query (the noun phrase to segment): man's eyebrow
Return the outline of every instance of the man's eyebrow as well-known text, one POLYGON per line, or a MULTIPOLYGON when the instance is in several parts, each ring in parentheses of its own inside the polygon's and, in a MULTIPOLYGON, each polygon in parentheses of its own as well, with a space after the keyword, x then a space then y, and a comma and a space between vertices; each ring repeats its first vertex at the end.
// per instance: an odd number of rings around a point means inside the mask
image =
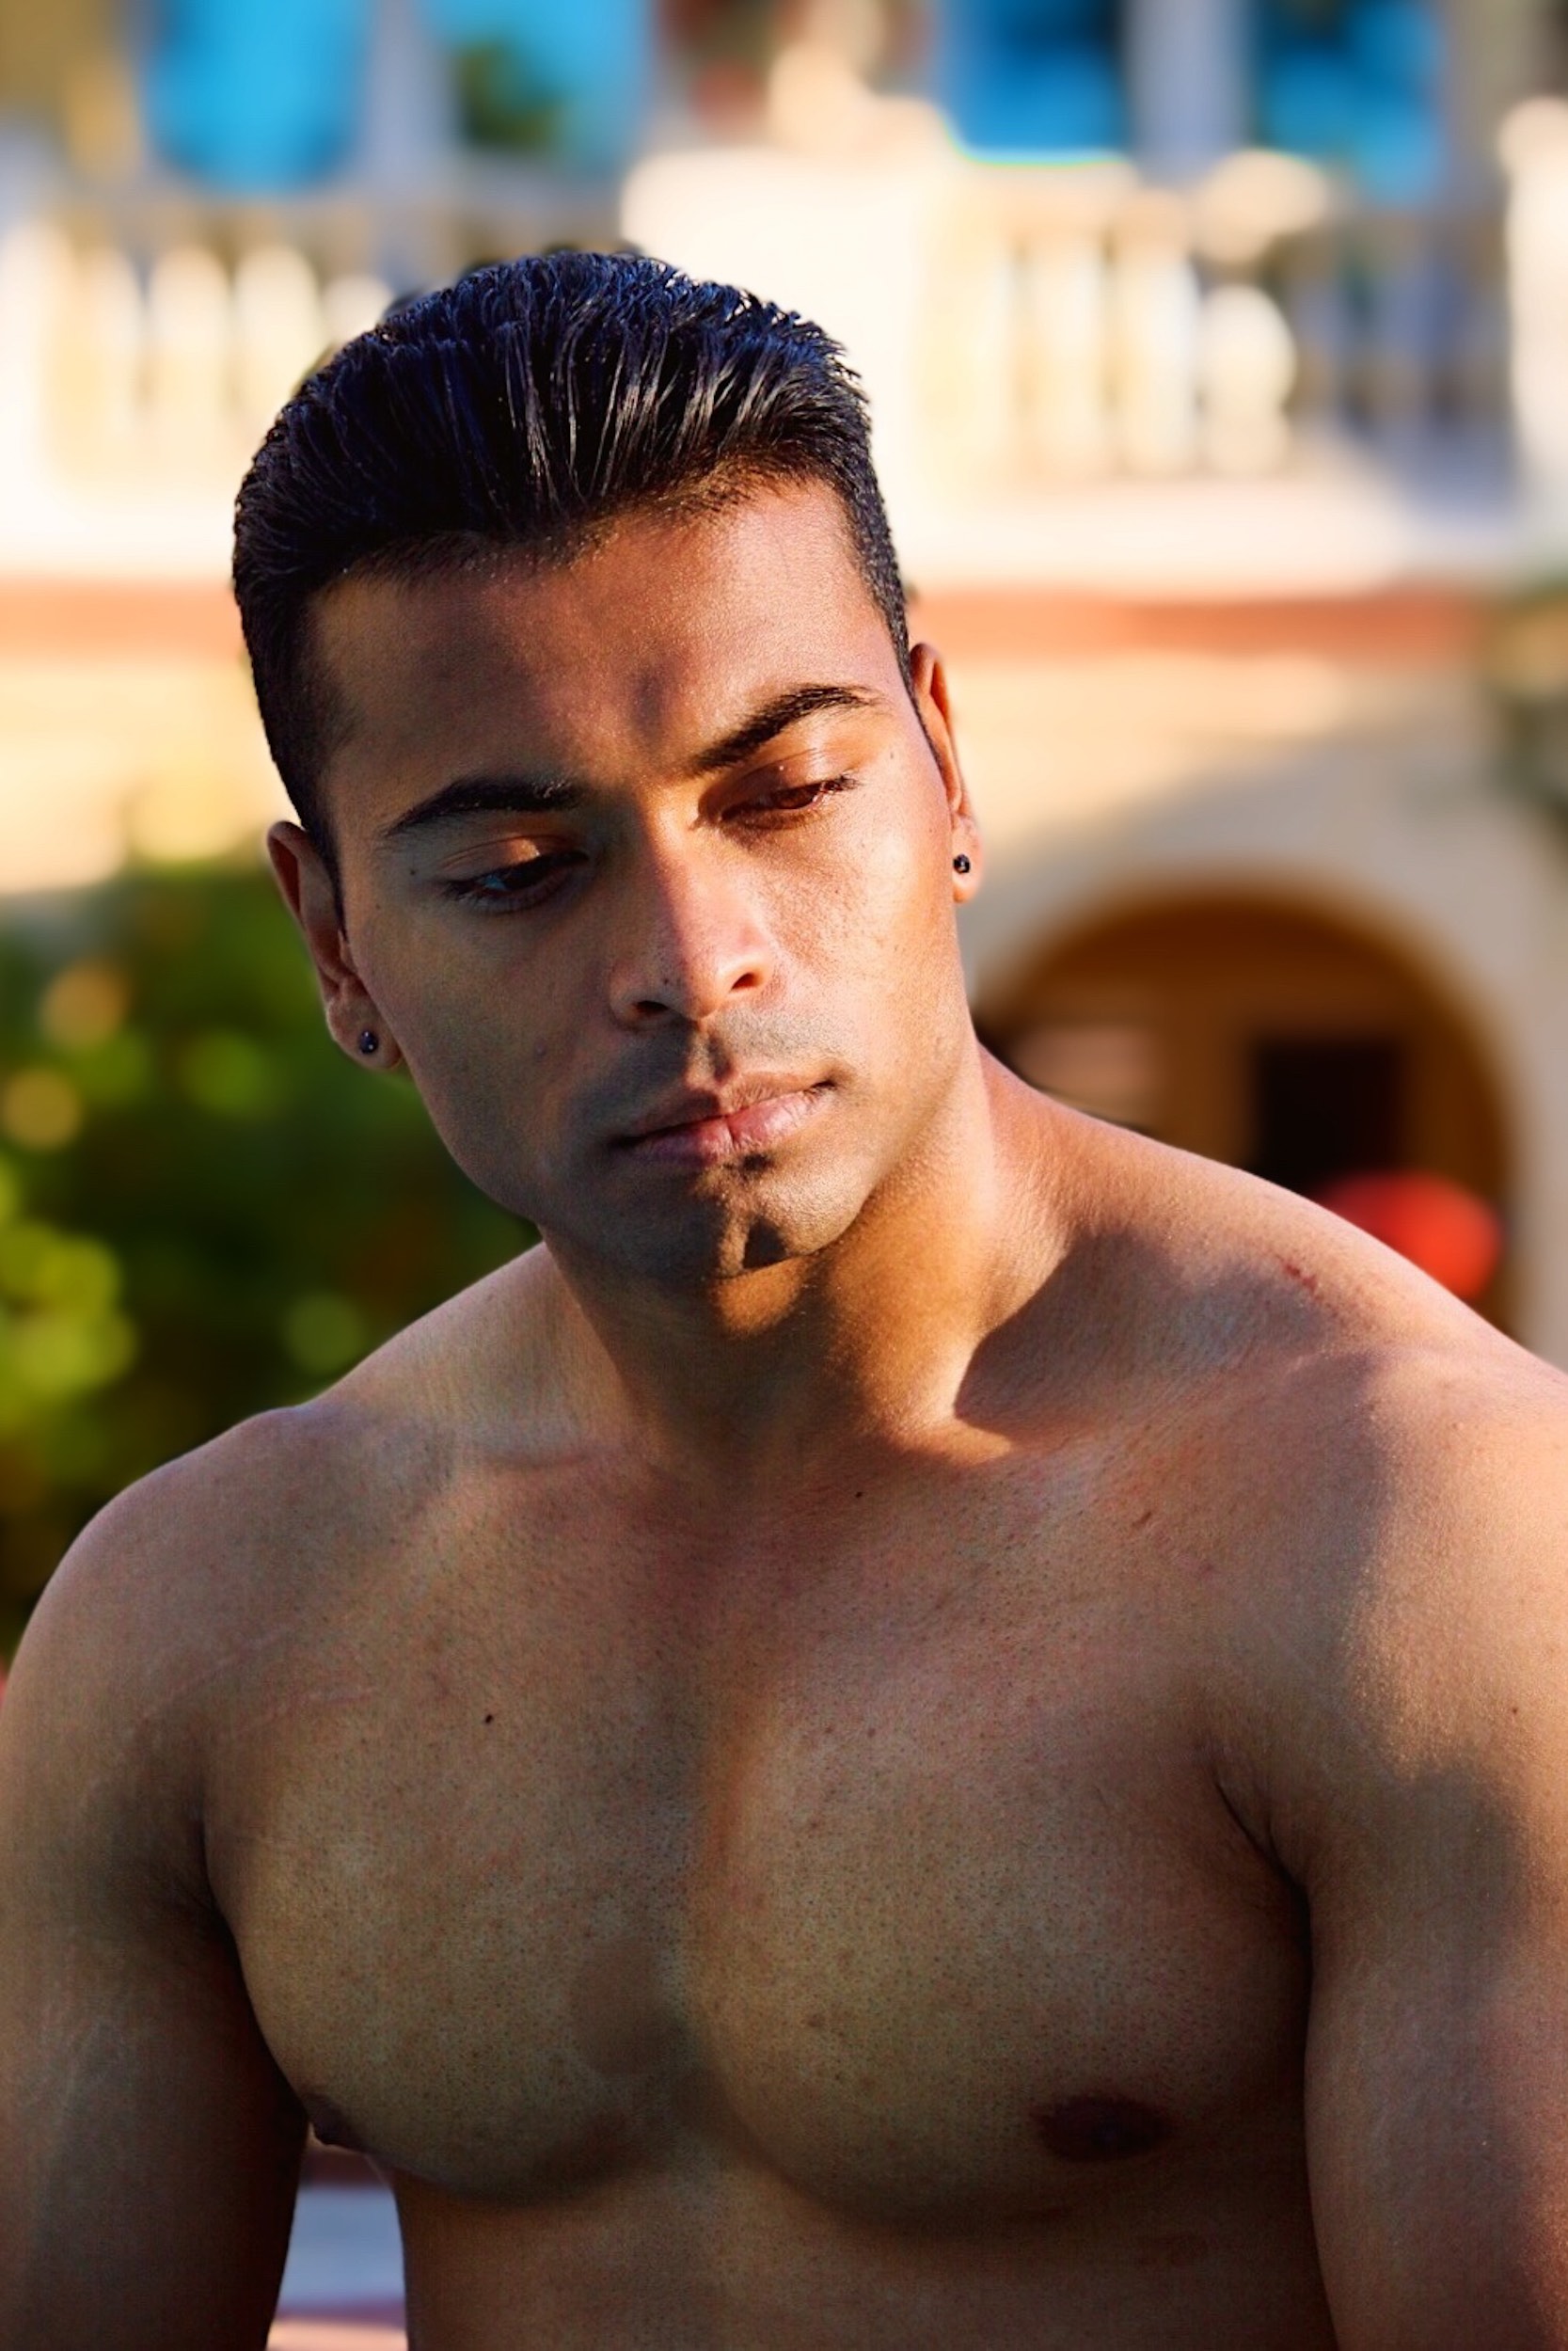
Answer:
MULTIPOLYGON (((404 811, 382 830, 381 840, 388 844, 422 829, 460 816, 499 813, 524 817, 560 813, 580 806, 586 795, 582 785, 558 775, 521 773, 458 777, 404 811)), ((762 750, 788 727, 820 712, 880 707, 884 698, 877 692, 842 684, 818 684, 791 689, 776 696, 722 737, 702 749, 688 764, 687 772, 696 777, 732 767, 762 750)))
POLYGON ((476 814, 542 815, 568 810, 581 804, 582 786, 565 778, 519 773, 515 774, 463 777, 453 780, 398 816, 381 834, 382 842, 390 842, 418 830, 458 817, 476 814))
POLYGON ((705 747, 688 763, 688 772, 695 777, 736 765, 762 750, 788 727, 820 712, 838 710, 852 711, 884 707, 884 697, 875 691, 841 684, 816 684, 788 690, 764 705, 726 735, 705 747))

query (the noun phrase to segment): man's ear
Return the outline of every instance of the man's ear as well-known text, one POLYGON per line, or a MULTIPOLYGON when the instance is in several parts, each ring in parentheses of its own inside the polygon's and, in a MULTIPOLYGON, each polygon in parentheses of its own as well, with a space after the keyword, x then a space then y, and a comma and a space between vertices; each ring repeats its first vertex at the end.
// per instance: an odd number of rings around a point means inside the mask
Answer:
POLYGON ((297 823, 279 821, 267 834, 268 853, 279 891, 305 941, 317 975, 330 1035, 345 1054, 384 1070, 402 1059, 400 1048, 355 967, 342 925, 338 886, 319 850, 297 823), (366 1039, 374 1038, 374 1048, 367 1049, 366 1039))
POLYGON ((957 862, 953 878, 954 898, 962 903, 974 896, 980 885, 982 871, 982 847, 978 828, 957 754, 947 681, 940 656, 930 644, 916 643, 911 650, 911 685, 912 698, 940 772, 947 803, 951 837, 950 853, 957 862))

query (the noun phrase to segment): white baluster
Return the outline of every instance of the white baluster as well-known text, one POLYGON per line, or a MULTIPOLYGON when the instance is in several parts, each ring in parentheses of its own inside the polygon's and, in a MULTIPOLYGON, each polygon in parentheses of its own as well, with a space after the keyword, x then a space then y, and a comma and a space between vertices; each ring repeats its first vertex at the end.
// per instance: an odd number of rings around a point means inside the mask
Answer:
POLYGON ((1107 376, 1109 326, 1106 262, 1102 238, 1087 229, 1047 233, 1034 243, 1025 263, 1023 294, 1027 346, 1026 409, 1033 445, 1052 473, 1080 478, 1102 471, 1112 457, 1107 376))
POLYGON ((1113 283, 1118 442, 1124 461, 1135 472, 1155 475, 1179 473, 1194 465, 1197 452, 1196 373, 1201 296, 1194 263, 1175 233, 1175 213, 1156 214, 1145 199, 1143 219, 1134 218, 1117 262, 1113 283))
POLYGON ((1260 474, 1279 469, 1290 453, 1291 432, 1286 410, 1296 374, 1296 351, 1289 326, 1275 303, 1259 287, 1238 283, 1214 288, 1203 304, 1199 327, 1198 375, 1203 405, 1202 431, 1204 457, 1216 471, 1235 475, 1260 474))
POLYGON ((327 284, 322 298, 328 342, 334 350, 377 325, 393 298, 392 291, 381 278, 366 274, 354 274, 338 277, 327 284))
POLYGON ((44 224, 35 223, 14 229, 0 244, 0 465, 11 479, 32 492, 50 469, 56 354, 75 290, 77 262, 65 234, 44 224))
POLYGON ((228 451, 233 438, 233 314, 229 279, 215 256, 204 247, 189 246, 165 253, 152 272, 149 292, 150 421, 154 445, 160 455, 182 469, 198 470, 228 451))
POLYGON ((993 480, 1016 459, 1019 380, 1019 294, 1016 251, 990 206, 975 195, 950 216, 932 276, 932 296, 927 307, 922 372, 931 469, 952 484, 993 480))
POLYGON ((251 434, 264 429, 299 382, 325 355, 329 333, 316 278, 307 259, 293 247, 278 245, 258 248, 245 255, 236 269, 233 289, 237 393, 242 419, 251 434))
POLYGON ((1513 389, 1521 455, 1543 511, 1560 530, 1568 527, 1568 103, 1542 98, 1518 108, 1503 126, 1502 154, 1513 182, 1507 241, 1513 323, 1513 389))
POLYGON ((78 361, 81 368, 84 454, 89 464, 119 470, 135 465, 145 421, 146 305, 135 267, 123 250, 101 246, 83 256, 80 271, 78 361))

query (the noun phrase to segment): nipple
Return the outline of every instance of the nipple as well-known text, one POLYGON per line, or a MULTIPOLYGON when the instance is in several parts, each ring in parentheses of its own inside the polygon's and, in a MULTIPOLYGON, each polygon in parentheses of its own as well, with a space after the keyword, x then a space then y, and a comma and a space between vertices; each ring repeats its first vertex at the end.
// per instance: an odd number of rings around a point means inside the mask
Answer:
POLYGON ((1114 2161, 1140 2156, 1152 2151, 1170 2136, 1171 2124, 1155 2110, 1132 2099, 1111 2095, 1084 2095, 1034 2110, 1033 2120, 1039 2137, 1050 2153, 1064 2161, 1085 2163, 1114 2161))

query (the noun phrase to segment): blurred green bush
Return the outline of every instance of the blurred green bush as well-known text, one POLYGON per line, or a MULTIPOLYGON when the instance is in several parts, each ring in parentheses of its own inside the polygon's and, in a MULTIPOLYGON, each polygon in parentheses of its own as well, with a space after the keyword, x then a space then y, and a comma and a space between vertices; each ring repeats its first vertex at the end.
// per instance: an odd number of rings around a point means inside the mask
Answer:
POLYGON ((16 901, 0 919, 0 1646, 9 1652, 37 1594, 79 1527, 123 1485, 254 1411, 310 1395, 404 1323, 525 1247, 534 1235, 480 1196, 447 1158, 405 1079, 355 1073, 326 1039, 305 955, 266 875, 249 866, 134 873, 67 900, 16 901))

